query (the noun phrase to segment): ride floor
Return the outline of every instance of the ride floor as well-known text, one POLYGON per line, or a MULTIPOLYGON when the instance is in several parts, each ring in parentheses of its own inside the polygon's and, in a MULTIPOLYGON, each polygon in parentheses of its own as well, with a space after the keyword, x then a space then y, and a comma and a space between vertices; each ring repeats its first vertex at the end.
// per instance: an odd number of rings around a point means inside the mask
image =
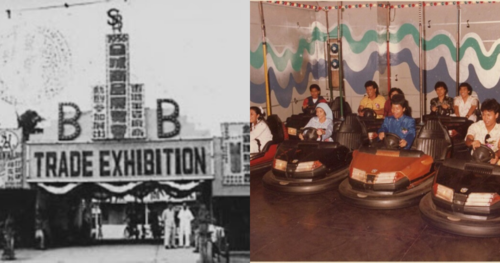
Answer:
POLYGON ((446 261, 500 261, 500 238, 477 238, 460 236, 444 232, 427 224, 421 217, 418 205, 406 208, 393 210, 373 210, 354 207, 341 199, 338 190, 338 182, 333 190, 318 194, 308 195, 294 195, 272 191, 265 188, 262 182, 263 175, 251 174, 250 217, 251 261, 446 261))

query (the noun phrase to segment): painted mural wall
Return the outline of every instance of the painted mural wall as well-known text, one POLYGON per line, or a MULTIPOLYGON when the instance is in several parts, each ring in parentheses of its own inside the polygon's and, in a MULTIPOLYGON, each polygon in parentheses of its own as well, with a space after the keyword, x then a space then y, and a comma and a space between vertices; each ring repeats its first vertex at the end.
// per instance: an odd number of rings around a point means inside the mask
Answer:
MULTIPOLYGON (((267 64, 269 68, 268 74, 271 90, 271 98, 274 114, 278 114, 282 118, 301 112, 302 100, 309 95, 308 88, 310 84, 315 83, 320 85, 323 97, 327 92, 326 88, 325 51, 326 28, 324 24, 326 13, 268 4, 264 4, 263 10, 267 36, 267 64)), ((251 49, 250 56, 251 102, 264 107, 266 101, 264 75, 261 24, 258 6, 258 2, 251 2, 251 41, 250 45, 251 49)))
MULTIPOLYGON (((500 37, 498 13, 500 12, 500 3, 459 4, 459 10, 456 2, 440 2, 434 6, 401 8, 401 4, 412 4, 408 2, 391 2, 394 8, 378 7, 374 1, 373 7, 347 8, 343 10, 341 27, 344 82, 346 99, 354 110, 358 108, 360 99, 365 95, 364 83, 368 80, 372 79, 379 83, 381 95, 387 96, 387 92, 390 87, 397 87, 403 90, 410 103, 413 118, 420 116, 419 48, 419 22, 422 16, 423 67, 424 113, 430 112, 430 100, 435 97, 434 84, 440 80, 446 83, 451 97, 457 96, 456 83, 467 82, 472 85, 481 102, 488 98, 500 99, 500 63, 497 59, 500 52, 500 37), (459 63, 459 72, 457 80, 457 55, 456 42, 460 28, 459 63), (387 28, 389 32, 390 76, 387 67, 387 28)), ((298 113, 303 99, 309 96, 309 84, 316 83, 320 85, 324 96, 328 93, 326 41, 328 37, 337 38, 338 11, 334 9, 327 12, 323 10, 318 11, 269 3, 264 3, 263 8, 268 50, 267 54, 273 114, 278 114, 283 120, 290 115, 298 113), (328 31, 325 23, 327 15, 329 24, 328 31)), ((250 69, 250 93, 251 105, 265 106, 266 101, 264 75, 262 45, 261 20, 257 2, 251 2, 250 69)), ((320 2, 323 6, 336 6, 339 2, 320 2)), ((354 4, 368 4, 370 2, 355 2, 354 4)), ((333 96, 338 96, 338 91, 334 91, 333 96)))

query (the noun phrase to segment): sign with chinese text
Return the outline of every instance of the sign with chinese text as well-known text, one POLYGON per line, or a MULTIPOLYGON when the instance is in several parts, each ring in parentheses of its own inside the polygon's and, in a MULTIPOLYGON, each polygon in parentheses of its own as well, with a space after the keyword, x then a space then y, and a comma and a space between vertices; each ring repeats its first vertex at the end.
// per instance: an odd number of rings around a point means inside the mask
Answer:
POLYGON ((92 116, 92 124, 93 128, 92 139, 106 139, 106 135, 108 131, 108 119, 107 108, 108 110, 107 101, 107 86, 93 86, 93 94, 92 99, 93 103, 92 116))
POLYGON ((12 130, 8 129, 0 130, 0 188, 23 188, 22 163, 22 129, 18 129, 12 130))
POLYGON ((144 89, 142 84, 131 84, 130 100, 129 121, 128 128, 129 126, 130 133, 129 138, 146 138, 145 122, 144 99, 144 89))
POLYGON ((250 159, 249 155, 250 149, 249 123, 222 123, 222 148, 223 182, 224 185, 246 185, 250 183, 250 159))
POLYGON ((107 72, 107 84, 110 89, 108 100, 109 110, 109 122, 110 128, 108 138, 117 139, 122 139, 126 137, 127 128, 129 83, 129 41, 128 34, 112 34, 107 35, 106 48, 107 60, 106 58, 107 72))
POLYGON ((108 34, 106 37, 106 86, 94 86, 93 91, 93 140, 120 139, 142 139, 146 137, 146 128, 144 112, 144 88, 142 84, 131 84, 129 80, 130 73, 129 58, 129 38, 128 34, 108 34))

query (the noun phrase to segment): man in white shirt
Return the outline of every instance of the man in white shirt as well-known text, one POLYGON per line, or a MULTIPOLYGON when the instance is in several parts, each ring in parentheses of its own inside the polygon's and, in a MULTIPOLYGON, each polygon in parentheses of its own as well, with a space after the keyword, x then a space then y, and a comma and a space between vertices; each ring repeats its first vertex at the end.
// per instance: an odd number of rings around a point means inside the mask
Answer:
POLYGON ((177 216, 180 222, 180 230, 179 239, 180 239, 179 243, 180 247, 189 247, 190 245, 191 223, 191 222, 194 218, 190 210, 187 206, 186 203, 183 203, 183 207, 179 212, 177 216), (185 242, 187 243, 184 243, 184 237, 185 238, 185 242))
POLYGON ((172 208, 172 204, 168 204, 167 208, 163 211, 161 218, 164 224, 164 243, 165 249, 169 248, 174 247, 174 236, 173 234, 175 230, 175 216, 174 211, 172 208))
POLYGON ((488 99, 483 102, 481 106, 482 116, 482 120, 472 124, 468 129, 467 135, 465 139, 466 145, 475 149, 479 147, 484 144, 491 148, 495 153, 495 158, 490 161, 491 164, 497 164, 500 154, 498 150, 499 149, 500 135, 500 124, 497 124, 496 121, 499 116, 500 105, 498 103, 495 99, 488 99))

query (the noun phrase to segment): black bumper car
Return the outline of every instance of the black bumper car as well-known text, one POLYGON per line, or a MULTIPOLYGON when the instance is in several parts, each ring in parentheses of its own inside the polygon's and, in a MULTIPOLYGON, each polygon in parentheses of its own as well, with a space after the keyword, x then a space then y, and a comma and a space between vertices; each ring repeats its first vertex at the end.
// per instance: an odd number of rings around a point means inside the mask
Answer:
POLYGON ((424 195, 431 190, 432 180, 436 170, 436 166, 449 156, 452 147, 451 140, 446 130, 438 120, 428 120, 417 135, 410 150, 397 149, 400 138, 396 135, 387 132, 383 143, 376 146, 363 147, 353 152, 353 159, 349 168, 349 177, 339 185, 339 191, 342 199, 356 206, 373 209, 397 209, 417 204, 424 195))
POLYGON ((345 146, 352 151, 358 149, 364 145, 366 146, 370 144, 368 137, 367 129, 364 123, 361 119, 357 114, 350 114, 346 115, 345 119, 340 125, 338 129, 334 132, 332 137, 335 142, 339 142, 340 144, 345 146))
MULTIPOLYGON (((310 141, 295 141, 291 140, 281 143, 275 156, 273 166, 271 171, 267 172, 263 178, 263 182, 266 187, 272 190, 298 194, 309 194, 321 192, 332 188, 333 185, 347 176, 349 164, 351 161, 351 150, 337 142, 321 142, 315 141, 315 137, 311 136, 310 141)), ((305 135, 311 134, 315 135, 316 129, 310 128, 305 128, 310 132, 305 135)))
POLYGON ((445 115, 434 114, 432 115, 423 115, 424 122, 431 119, 439 120, 445 127, 447 129, 452 141, 453 145, 453 151, 452 155, 454 159, 460 159, 469 160, 471 155, 470 154, 470 150, 465 144, 464 140, 467 134, 468 128, 473 122, 464 117, 456 117, 445 115))
POLYGON ((441 165, 433 183, 432 192, 427 194, 421 201, 419 206, 423 219, 431 225, 444 231, 460 235, 476 237, 500 237, 500 167, 496 165, 491 165, 489 161, 494 153, 488 147, 483 145, 475 150, 473 156, 472 160, 466 162, 462 160, 454 159, 447 160, 441 165))
POLYGON ((360 118, 364 124, 368 132, 377 132, 383 123, 384 119, 378 119, 376 118, 377 116, 376 112, 372 109, 368 108, 364 108, 362 111, 364 116, 360 116, 360 118))

